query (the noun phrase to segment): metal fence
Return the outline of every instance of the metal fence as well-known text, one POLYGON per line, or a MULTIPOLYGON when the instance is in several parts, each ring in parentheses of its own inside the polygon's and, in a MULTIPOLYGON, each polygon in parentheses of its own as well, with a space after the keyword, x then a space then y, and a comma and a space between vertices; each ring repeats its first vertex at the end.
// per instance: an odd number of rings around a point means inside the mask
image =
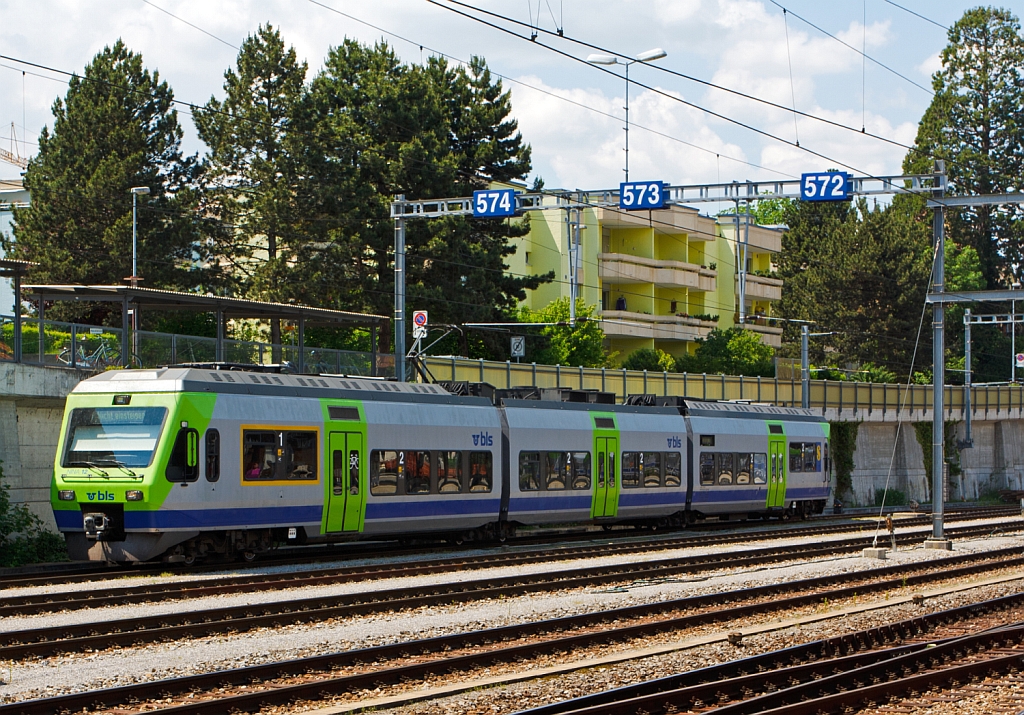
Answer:
MULTIPOLYGON (((38 319, 22 317, 22 363, 101 370, 113 367, 154 367, 184 363, 218 361, 217 339, 146 331, 140 331, 130 336, 131 354, 122 360, 122 329, 101 327, 46 320, 40 336, 38 319)), ((395 374, 393 357, 388 355, 305 346, 301 360, 306 373, 333 373, 386 377, 395 374)), ((220 361, 262 365, 288 363, 295 368, 300 364, 299 348, 294 345, 272 345, 267 343, 222 339, 220 361)), ((14 356, 14 326, 12 316, 0 316, 0 360, 12 360, 14 356)))
MULTIPOLYGON (((799 380, 725 375, 636 371, 606 368, 590 368, 497 362, 451 358, 426 358, 427 367, 436 379, 487 382, 498 387, 536 386, 556 387, 613 392, 619 399, 628 394, 670 395, 713 400, 741 400, 785 406, 800 406, 802 402, 802 385, 799 380)), ((809 392, 811 408, 825 412, 865 414, 894 419, 902 407, 906 419, 926 419, 932 409, 932 387, 928 385, 908 385, 811 380, 809 392)), ((974 386, 971 390, 972 415, 982 418, 990 414, 1020 413, 1024 407, 1024 385, 1001 385, 997 386, 974 386)), ((965 416, 965 388, 961 386, 945 386, 945 407, 950 420, 965 416)))

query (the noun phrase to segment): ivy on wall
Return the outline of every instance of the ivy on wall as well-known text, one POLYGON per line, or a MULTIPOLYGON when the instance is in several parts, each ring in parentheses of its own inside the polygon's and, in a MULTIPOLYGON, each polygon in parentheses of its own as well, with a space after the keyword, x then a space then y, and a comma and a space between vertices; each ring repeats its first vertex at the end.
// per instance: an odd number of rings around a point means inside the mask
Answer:
MULTIPOLYGON (((933 466, 932 441, 933 432, 932 421, 913 423, 917 440, 922 449, 928 493, 930 499, 932 482, 933 466)), ((944 452, 946 461, 949 465, 949 477, 955 477, 961 475, 960 454, 956 447, 957 436, 956 432, 958 421, 946 421, 945 426, 944 452)))
POLYGON ((836 494, 841 495, 841 499, 852 497, 852 472, 854 468, 854 461, 853 457, 860 422, 830 422, 830 439, 833 463, 835 467, 836 481, 836 494))

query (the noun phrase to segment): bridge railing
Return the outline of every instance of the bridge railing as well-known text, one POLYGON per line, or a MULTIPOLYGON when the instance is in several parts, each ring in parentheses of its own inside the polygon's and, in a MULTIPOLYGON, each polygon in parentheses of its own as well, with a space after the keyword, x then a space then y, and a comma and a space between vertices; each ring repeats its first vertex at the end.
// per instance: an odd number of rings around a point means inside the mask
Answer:
MULTIPOLYGON (((802 385, 800 380, 708 374, 658 372, 605 368, 589 368, 475 360, 456 357, 426 358, 426 365, 435 379, 481 382, 507 388, 520 386, 561 387, 576 389, 595 389, 615 393, 618 398, 631 394, 671 395, 714 400, 741 400, 787 406, 800 406, 802 402, 802 385)), ((809 397, 811 408, 832 418, 895 420, 902 408, 904 420, 930 420, 933 403, 932 386, 811 380, 809 397)), ((989 385, 971 387, 972 415, 979 417, 1013 414, 1020 416, 1024 406, 1024 385, 989 385)), ((944 411, 951 421, 965 416, 965 388, 961 386, 945 386, 944 411)))

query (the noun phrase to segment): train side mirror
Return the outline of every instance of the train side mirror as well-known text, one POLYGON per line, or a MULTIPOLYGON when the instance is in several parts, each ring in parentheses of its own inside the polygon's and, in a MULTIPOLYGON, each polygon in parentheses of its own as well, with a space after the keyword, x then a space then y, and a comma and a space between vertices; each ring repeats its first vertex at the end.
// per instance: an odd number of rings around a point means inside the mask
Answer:
POLYGON ((199 464, 198 452, 199 434, 195 428, 181 427, 178 432, 171 452, 166 471, 166 479, 173 482, 185 482, 198 480, 199 464))

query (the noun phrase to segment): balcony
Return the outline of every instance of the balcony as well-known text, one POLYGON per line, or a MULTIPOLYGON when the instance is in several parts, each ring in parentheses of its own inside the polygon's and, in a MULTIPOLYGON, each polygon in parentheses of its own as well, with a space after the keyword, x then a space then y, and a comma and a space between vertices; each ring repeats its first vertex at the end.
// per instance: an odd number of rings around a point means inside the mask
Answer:
POLYGON ((656 340, 672 340, 693 341, 699 338, 705 338, 717 326, 717 322, 701 320, 694 318, 685 318, 673 315, 654 315, 625 311, 603 310, 598 312, 603 321, 602 328, 606 336, 614 338, 652 338, 656 340))
POLYGON ((666 260, 662 261, 616 253, 598 253, 600 281, 605 284, 642 283, 652 283, 659 287, 682 288, 708 292, 717 290, 717 272, 697 265, 678 261, 666 260))
POLYGON ((742 327, 753 332, 758 333, 763 344, 776 348, 781 346, 782 340, 783 328, 772 325, 768 321, 754 317, 749 317, 742 327))
MULTIPOLYGON (((763 277, 754 275, 748 273, 746 279, 746 295, 747 299, 755 299, 773 301, 781 300, 783 281, 780 279, 763 277)), ((737 275, 736 280, 736 291, 738 296, 738 283, 739 279, 737 275)))

